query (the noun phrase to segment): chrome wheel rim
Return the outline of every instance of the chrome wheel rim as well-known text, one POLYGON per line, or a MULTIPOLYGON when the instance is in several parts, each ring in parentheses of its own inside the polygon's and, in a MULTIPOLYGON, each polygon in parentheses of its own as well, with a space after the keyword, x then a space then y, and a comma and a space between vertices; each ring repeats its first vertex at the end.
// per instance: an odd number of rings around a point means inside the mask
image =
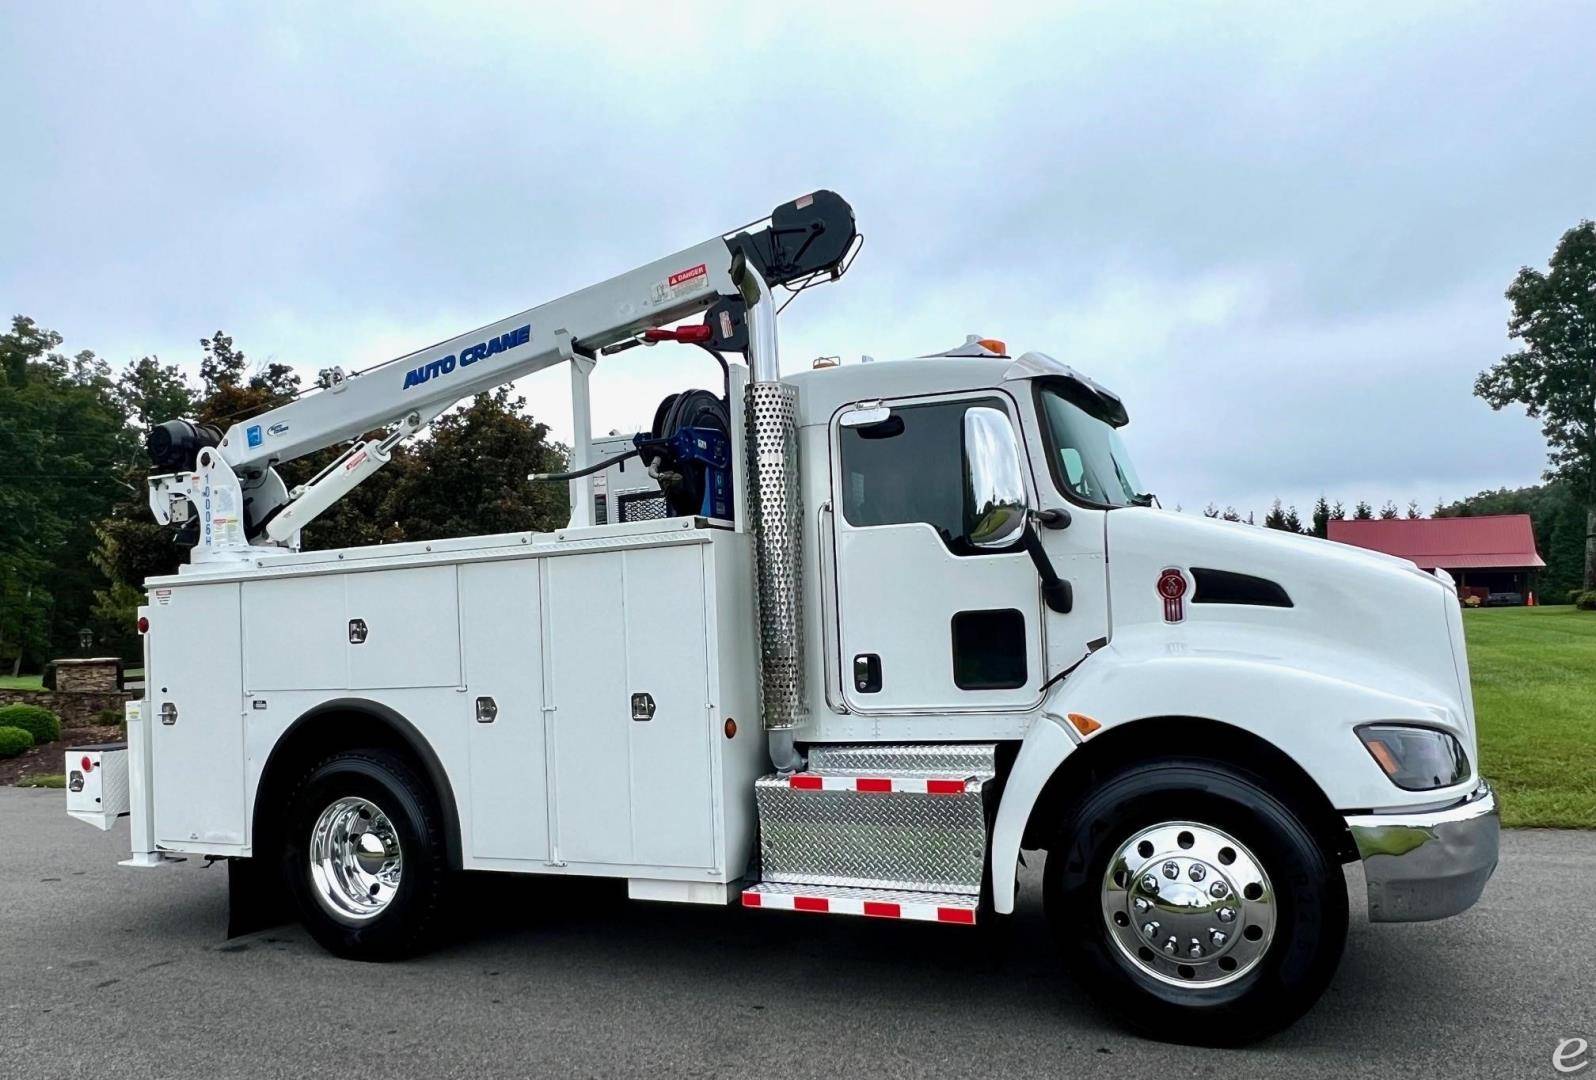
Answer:
POLYGON ((1194 990, 1218 986, 1240 979, 1256 967, 1268 951, 1276 925, 1275 893, 1263 865, 1246 846, 1217 828, 1192 822, 1165 822, 1138 831, 1118 848, 1108 865, 1102 884, 1102 914, 1114 946, 1134 969, 1171 986, 1194 990))
POLYGON ((312 828, 308 848, 309 873, 316 900, 328 914, 343 922, 363 922, 378 916, 393 899, 402 877, 402 850, 394 824, 376 804, 360 797, 343 797, 324 808, 312 828))

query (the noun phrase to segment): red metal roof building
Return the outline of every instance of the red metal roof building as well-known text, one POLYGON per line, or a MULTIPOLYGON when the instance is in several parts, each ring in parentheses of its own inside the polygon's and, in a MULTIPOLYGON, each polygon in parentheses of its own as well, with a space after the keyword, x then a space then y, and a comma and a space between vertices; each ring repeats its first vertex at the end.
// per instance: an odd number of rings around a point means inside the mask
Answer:
POLYGON ((1531 589, 1531 572, 1546 565, 1537 552, 1530 516, 1508 515, 1414 519, 1329 520, 1328 539, 1409 559, 1425 570, 1444 569, 1458 582, 1460 593, 1479 595, 1482 600, 1495 603, 1524 603, 1531 589))

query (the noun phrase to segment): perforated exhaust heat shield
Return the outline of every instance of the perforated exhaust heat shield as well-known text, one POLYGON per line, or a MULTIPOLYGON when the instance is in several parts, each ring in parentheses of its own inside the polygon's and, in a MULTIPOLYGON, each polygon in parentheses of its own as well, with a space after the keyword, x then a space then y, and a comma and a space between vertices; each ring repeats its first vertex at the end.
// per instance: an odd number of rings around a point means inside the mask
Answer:
POLYGON ((800 578, 802 523, 797 446, 797 389, 776 381, 754 381, 746 389, 747 441, 751 481, 748 502, 756 549, 756 608, 760 639, 760 681, 761 713, 766 731, 788 730, 798 725, 805 716, 804 667, 800 578))

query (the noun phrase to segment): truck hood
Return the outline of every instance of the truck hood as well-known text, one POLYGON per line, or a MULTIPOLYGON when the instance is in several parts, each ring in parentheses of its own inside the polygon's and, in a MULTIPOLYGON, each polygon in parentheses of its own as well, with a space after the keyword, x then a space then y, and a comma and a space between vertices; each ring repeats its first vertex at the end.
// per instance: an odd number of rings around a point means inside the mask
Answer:
POLYGON ((1455 590, 1449 579, 1426 573, 1407 560, 1310 537, 1163 510, 1132 507, 1105 514, 1113 641, 1135 647, 1136 641, 1179 641, 1181 649, 1240 653, 1333 678, 1361 683, 1413 700, 1438 722, 1465 734, 1472 760, 1475 748, 1464 653, 1455 590), (1234 602, 1239 594, 1205 592, 1192 573, 1199 568, 1257 577, 1278 586, 1289 606, 1234 602), (1177 622, 1171 622, 1157 582, 1167 569, 1178 569, 1187 583, 1177 622))

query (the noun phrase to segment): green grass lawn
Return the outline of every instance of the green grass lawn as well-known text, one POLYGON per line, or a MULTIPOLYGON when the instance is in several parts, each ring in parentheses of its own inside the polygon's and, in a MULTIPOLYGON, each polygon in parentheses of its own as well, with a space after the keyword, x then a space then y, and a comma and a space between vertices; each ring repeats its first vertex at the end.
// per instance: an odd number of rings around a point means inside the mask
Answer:
POLYGON ((1579 611, 1570 606, 1482 609, 1463 613, 1478 721, 1482 773, 1495 784, 1501 797, 1504 826, 1596 828, 1596 613, 1579 611))

